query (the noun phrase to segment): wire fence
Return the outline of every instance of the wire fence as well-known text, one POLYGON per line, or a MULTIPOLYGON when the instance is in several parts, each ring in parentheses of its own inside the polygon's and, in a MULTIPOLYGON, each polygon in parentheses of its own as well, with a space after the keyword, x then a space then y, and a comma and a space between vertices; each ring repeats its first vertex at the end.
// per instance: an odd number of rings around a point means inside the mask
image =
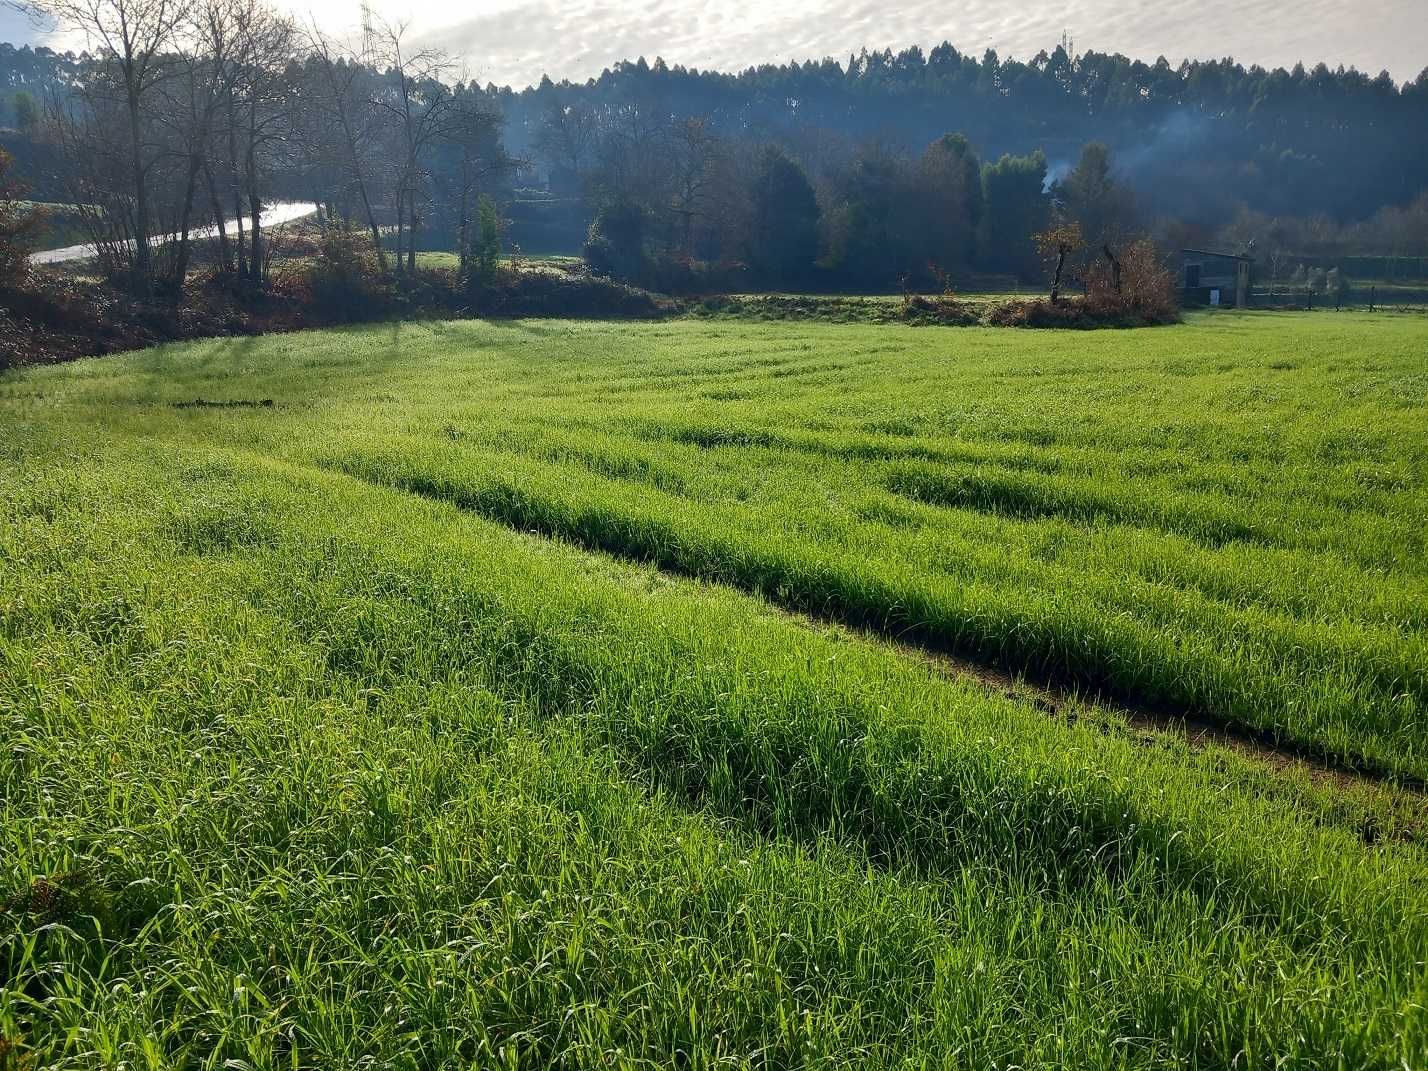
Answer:
POLYGON ((1390 284, 1356 284, 1337 294, 1314 290, 1307 287, 1256 287, 1251 290, 1250 306, 1260 308, 1331 309, 1338 308, 1428 311, 1428 284, 1417 286, 1390 284))

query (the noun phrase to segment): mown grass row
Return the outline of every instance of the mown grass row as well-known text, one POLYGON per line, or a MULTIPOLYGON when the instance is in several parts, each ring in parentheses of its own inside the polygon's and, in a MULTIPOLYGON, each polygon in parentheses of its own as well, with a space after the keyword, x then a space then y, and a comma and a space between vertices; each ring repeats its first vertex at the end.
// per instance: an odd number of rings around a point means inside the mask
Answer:
MULTIPOLYGON (((443 470, 459 465, 523 477, 509 457, 583 467, 600 478, 661 490, 715 513, 729 506, 760 511, 749 527, 818 535, 857 548, 865 558, 915 561, 928 570, 970 572, 969 558, 980 576, 1027 585, 1030 570, 1054 561, 1071 574, 1105 572, 1112 563, 1131 577, 1195 591, 1233 608, 1252 606, 1298 618, 1341 619, 1421 632, 1428 619, 1419 576, 1424 567, 1411 515, 1390 501, 1362 495, 1348 510, 1335 496, 1297 514, 1293 528, 1269 528, 1264 508, 1252 514, 1258 529, 1249 528, 1224 492, 1260 482, 1264 475, 1217 473, 1214 466, 1177 461, 1194 484, 1220 487, 1219 499, 1186 494, 1151 461, 1134 462, 1135 479, 1115 487, 1099 469, 1111 463, 1103 452, 1035 451, 962 442, 939 446, 854 435, 777 434, 747 427, 695 428, 700 441, 690 450, 685 425, 602 428, 596 421, 523 422, 516 437, 501 423, 444 424, 435 437, 425 430, 360 437, 354 445, 433 457, 443 470), (1000 546, 1005 562, 992 563, 986 545, 1000 546), (847 468, 826 462, 829 457, 858 462, 847 468), (1245 542, 1231 537, 1230 528, 1253 535, 1245 542), (881 528, 858 530, 860 521, 875 521, 881 528)), ((1285 491, 1298 501, 1311 496, 1308 486, 1285 491)))
POLYGON ((118 892, 127 924, 112 945, 12 920, 4 1023, 80 1067, 96 1051, 164 1066, 176 1053, 339 1067, 380 1051, 416 1064, 446 1058, 635 1062, 832 1063, 858 1052, 874 1063, 1025 1062, 1230 1065, 1279 1057, 1318 1066, 1387 1066, 1422 1055, 1423 858, 1414 848, 1362 846, 1352 831, 1314 822, 1267 791, 1273 777, 1246 773, 1234 784, 1184 756, 1157 753, 942 679, 887 652, 797 628, 740 597, 658 578, 505 532, 419 500, 242 456, 110 447, 14 492, 4 619, 10 750, 25 757, 6 790, 9 881, 80 871, 118 892))
MULTIPOLYGON (((587 450, 596 442, 616 450, 629 448, 619 431, 637 441, 698 447, 702 452, 733 447, 749 449, 751 460, 773 459, 778 466, 796 470, 806 466, 786 454, 838 459, 863 465, 871 484, 928 504, 1023 519, 1060 518, 1081 524, 1110 523, 1159 530, 1217 547, 1237 542, 1334 553, 1370 568, 1410 565, 1422 559, 1423 541, 1407 517, 1393 516, 1394 492, 1412 486, 1406 474, 1389 471, 1376 482, 1366 474, 1350 494, 1313 478, 1312 469, 1273 474, 1186 458, 1182 451, 1153 449, 1126 460, 1110 449, 1068 448, 1052 439, 1037 446, 1021 443, 941 442, 923 437, 780 431, 756 424, 661 422, 634 418, 625 429, 581 421, 573 425, 587 450), (1245 510, 1245 497, 1277 497, 1277 510, 1245 510)), ((520 448, 504 437, 501 446, 520 448)))

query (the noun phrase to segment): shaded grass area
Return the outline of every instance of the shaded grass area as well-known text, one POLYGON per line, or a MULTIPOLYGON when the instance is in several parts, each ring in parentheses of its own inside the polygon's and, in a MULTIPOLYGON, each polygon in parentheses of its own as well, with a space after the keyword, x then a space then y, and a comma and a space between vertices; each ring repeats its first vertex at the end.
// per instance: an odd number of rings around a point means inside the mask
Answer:
POLYGON ((1332 711, 1357 755, 1414 756, 1413 693, 1400 723, 1389 700, 1421 668, 1422 554, 1411 540, 1418 488, 1415 339, 1363 318, 1360 334, 1276 340, 1219 317, 1207 325, 1072 344, 968 331, 969 349, 938 355, 918 332, 663 325, 429 324, 175 347, 0 379, 0 731, 10 763, 0 775, 0 1035, 45 1066, 464 1066, 1033 1066, 1416 1066, 1426 1058, 1422 808, 1388 786, 1347 789, 1220 750, 1139 735, 1094 708, 1070 724, 872 642, 800 626, 756 597, 584 552, 549 535, 672 561, 782 602, 862 604, 898 627, 985 638, 990 656, 1117 667, 1133 681, 1195 686, 1322 740, 1332 711), (893 483, 936 476, 944 489, 969 472, 980 499, 929 503, 893 483), (1248 524, 1255 538, 1225 537, 1220 521, 1248 524))

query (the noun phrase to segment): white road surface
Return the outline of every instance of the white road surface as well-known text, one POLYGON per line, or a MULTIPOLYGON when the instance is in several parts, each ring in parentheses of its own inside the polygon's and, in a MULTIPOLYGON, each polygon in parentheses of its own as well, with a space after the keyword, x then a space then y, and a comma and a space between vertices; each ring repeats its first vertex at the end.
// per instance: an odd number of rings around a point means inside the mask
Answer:
MULTIPOLYGON (((263 210, 260 217, 263 228, 268 229, 315 214, 317 206, 311 203, 293 202, 274 203, 263 210)), ((32 252, 30 259, 33 264, 53 264, 92 258, 97 254, 93 245, 75 245, 62 248, 32 252)), ((190 231, 191 240, 215 237, 218 232, 216 225, 190 231)), ((231 233, 236 227, 236 223, 230 219, 225 225, 231 233)))

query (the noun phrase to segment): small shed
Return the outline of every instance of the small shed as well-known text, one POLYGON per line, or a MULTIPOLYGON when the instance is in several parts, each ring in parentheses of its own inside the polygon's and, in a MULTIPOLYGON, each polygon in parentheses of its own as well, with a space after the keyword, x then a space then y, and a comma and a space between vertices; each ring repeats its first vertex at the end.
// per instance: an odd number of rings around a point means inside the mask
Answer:
POLYGON ((1254 259, 1247 255, 1191 249, 1184 249, 1183 254, 1184 304, 1188 306, 1230 306, 1243 309, 1249 304, 1251 265, 1254 259))

